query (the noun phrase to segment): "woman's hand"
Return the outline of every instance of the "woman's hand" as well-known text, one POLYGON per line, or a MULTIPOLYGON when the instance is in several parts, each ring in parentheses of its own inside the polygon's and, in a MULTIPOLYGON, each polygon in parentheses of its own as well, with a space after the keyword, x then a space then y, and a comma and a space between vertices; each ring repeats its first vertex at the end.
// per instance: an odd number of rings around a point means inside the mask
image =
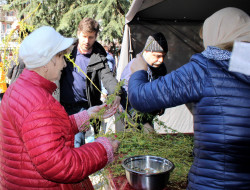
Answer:
POLYGON ((114 108, 119 110, 119 112, 122 112, 122 106, 120 105, 121 97, 120 96, 116 96, 114 101, 113 101, 111 105, 113 106, 109 108, 112 109, 114 108))
POLYGON ((136 58, 132 61, 134 62, 132 63, 130 68, 132 72, 133 73, 139 70, 143 70, 147 71, 148 69, 147 62, 146 62, 141 54, 137 54, 136 58))
POLYGON ((101 143, 105 149, 107 153, 108 161, 107 163, 111 163, 114 159, 114 153, 117 151, 120 144, 120 141, 119 141, 115 139, 113 139, 109 137, 99 137, 94 141, 100 143, 101 143))
POLYGON ((120 144, 120 141, 119 141, 115 139, 110 138, 112 137, 107 137, 110 142, 112 147, 113 153, 117 152, 118 149, 120 144))
POLYGON ((103 104, 99 106, 94 106, 89 108, 87 111, 90 118, 92 118, 96 117, 98 112, 102 109, 104 108, 106 109, 103 115, 101 115, 102 120, 103 119, 106 119, 110 117, 116 113, 116 107, 114 107, 108 108, 106 104, 103 104))

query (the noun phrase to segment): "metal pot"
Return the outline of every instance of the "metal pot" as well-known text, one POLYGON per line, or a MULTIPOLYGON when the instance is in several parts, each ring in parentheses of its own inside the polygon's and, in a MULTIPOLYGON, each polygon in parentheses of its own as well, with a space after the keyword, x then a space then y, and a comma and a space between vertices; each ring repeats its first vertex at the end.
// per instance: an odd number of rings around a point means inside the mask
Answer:
POLYGON ((155 156, 145 155, 139 155, 141 156, 136 156, 130 157, 124 160, 123 159, 122 165, 125 169, 126 177, 130 185, 134 188, 138 190, 161 190, 165 188, 167 184, 169 179, 170 173, 174 168, 174 164, 170 161, 167 159, 155 156))

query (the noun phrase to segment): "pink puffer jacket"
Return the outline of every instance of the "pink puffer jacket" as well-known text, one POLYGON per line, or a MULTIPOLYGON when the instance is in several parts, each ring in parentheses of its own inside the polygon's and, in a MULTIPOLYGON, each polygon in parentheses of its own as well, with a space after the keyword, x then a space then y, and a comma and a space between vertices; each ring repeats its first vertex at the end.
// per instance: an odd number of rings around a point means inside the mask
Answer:
POLYGON ((25 69, 16 82, 11 85, 7 90, 2 101, 0 109, 0 181, 0 189, 16 189, 20 190, 27 189, 48 189, 52 190, 67 189, 93 189, 88 176, 104 167, 108 163, 107 154, 105 148, 100 143, 96 142, 86 144, 78 148, 73 148, 74 135, 78 132, 74 117, 68 115, 58 101, 53 98, 52 93, 56 88, 55 84, 47 80, 36 73, 25 69))

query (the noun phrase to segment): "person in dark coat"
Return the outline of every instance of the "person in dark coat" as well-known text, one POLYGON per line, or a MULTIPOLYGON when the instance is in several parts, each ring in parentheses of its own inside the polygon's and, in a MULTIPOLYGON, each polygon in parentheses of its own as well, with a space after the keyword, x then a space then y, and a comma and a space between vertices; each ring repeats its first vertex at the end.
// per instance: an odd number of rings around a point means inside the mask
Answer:
MULTIPOLYGON (((145 44, 144 48, 142 52, 148 67, 147 72, 149 81, 152 81, 156 79, 161 76, 163 76, 168 73, 167 72, 166 64, 163 62, 166 55, 168 51, 168 44, 166 39, 164 35, 160 32, 153 34, 149 36, 145 44)), ((129 110, 129 114, 130 114, 132 118, 135 113, 133 109, 130 104, 127 100, 128 82, 131 75, 132 74, 131 69, 131 65, 133 64, 134 60, 133 58, 124 69, 121 76, 121 81, 124 80, 124 83, 123 88, 126 93, 122 93, 124 94, 121 101, 123 108, 129 110)), ((164 112, 164 109, 156 111, 153 113, 151 113, 151 117, 145 116, 142 117, 144 118, 140 118, 142 121, 143 126, 144 124, 144 130, 147 131, 152 132, 154 127, 153 126, 153 122, 154 116, 158 115, 164 112)))
MULTIPOLYGON (((84 18, 79 24, 77 33, 78 41, 75 45, 73 50, 71 54, 71 58, 75 63, 81 70, 76 67, 67 59, 67 65, 62 72, 62 76, 60 82, 60 102, 64 107, 68 114, 74 114, 80 111, 88 109, 89 107, 102 104, 101 99, 101 80, 105 88, 108 92, 108 94, 113 94, 118 83, 110 69, 108 65, 106 56, 106 52, 102 45, 96 41, 97 35, 99 31, 99 26, 98 22, 91 18, 84 18), (91 80, 91 81, 86 78, 86 74, 91 80), (94 87, 93 82, 95 85, 94 87)), ((112 105, 117 108, 119 108, 121 97, 117 95, 112 105)), ((81 144, 83 143, 84 135, 80 133, 76 137, 81 144)), ((96 127, 94 132, 98 133, 97 132, 96 127)))
POLYGON ((17 63, 13 60, 11 60, 10 67, 8 69, 7 76, 10 80, 10 84, 11 84, 16 81, 20 74, 21 74, 25 67, 25 64, 19 59, 18 58, 18 63, 17 63))
POLYGON ((196 54, 192 56, 189 62, 178 69, 149 83, 147 76, 147 66, 141 55, 138 55, 131 68, 133 73, 129 81, 128 91, 129 93, 129 101, 134 108, 143 112, 172 107, 191 102, 194 102, 194 147, 193 152, 194 156, 194 160, 188 175, 188 185, 187 189, 198 190, 241 189, 250 189, 250 166, 249 162, 250 158, 250 77, 241 73, 229 71, 229 63, 233 46, 235 41, 250 42, 250 17, 240 9, 229 7, 218 11, 206 19, 203 25, 201 35, 203 39, 205 50, 201 53, 196 54))

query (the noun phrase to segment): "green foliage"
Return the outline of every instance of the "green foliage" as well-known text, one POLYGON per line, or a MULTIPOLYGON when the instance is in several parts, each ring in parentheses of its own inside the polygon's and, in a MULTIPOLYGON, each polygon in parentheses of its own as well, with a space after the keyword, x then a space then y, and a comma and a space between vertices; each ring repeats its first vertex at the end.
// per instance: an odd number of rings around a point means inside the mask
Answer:
MULTIPOLYGON (((15 29, 12 29, 8 35, 2 41, 3 45, 4 43, 3 56, 3 62, 5 71, 8 72, 8 70, 12 61, 14 61, 17 65, 18 63, 18 57, 19 45, 22 41, 29 33, 33 31, 35 27, 32 25, 30 25, 23 19, 19 21, 18 25, 19 27, 15 29), (10 42, 13 42, 18 44, 17 46, 9 50, 10 42), (18 35, 15 35, 16 34, 18 35)), ((36 12, 36 9, 32 11, 29 16, 30 16, 36 12)))
MULTIPOLYGON (((106 103, 108 108, 111 107, 112 107, 112 105, 116 97, 117 96, 119 95, 121 88, 124 84, 124 81, 120 81, 119 83, 118 81, 117 87, 116 85, 115 91, 114 93, 108 96, 105 102, 106 103)), ((94 125, 96 127, 97 131, 100 131, 101 123, 102 122, 98 122, 103 120, 102 116, 106 110, 106 108, 101 109, 96 115, 95 115, 93 119, 90 120, 90 125, 94 125)))
MULTIPOLYGON (((170 133, 165 135, 158 134, 154 132, 152 133, 145 133, 143 127, 142 118, 148 117, 149 118, 154 116, 147 113, 143 113, 133 110, 134 114, 133 118, 128 113, 126 109, 124 112, 120 113, 116 121, 120 120, 124 121, 124 131, 113 134, 114 133, 109 133, 105 134, 101 133, 96 136, 104 136, 108 137, 115 138, 121 142, 121 143, 115 157, 116 157, 115 162, 107 166, 102 172, 102 176, 108 176, 108 174, 111 170, 113 177, 123 176, 125 175, 125 171, 121 164, 124 159, 131 156, 142 155, 152 155, 162 157, 168 159, 174 163, 175 168, 171 174, 168 186, 168 188, 173 189, 185 189, 187 182, 187 178, 188 172, 192 164, 193 160, 192 152, 193 148, 193 136, 179 133, 171 128, 167 126, 161 121, 156 118, 154 119, 154 123, 156 123, 170 133)), ((121 87, 125 83, 122 81, 117 85, 115 93, 108 97, 107 104, 112 104, 114 97, 118 94, 121 87)), ((103 112, 100 112, 101 115, 103 112)))
MULTIPOLYGON (((121 142, 118 151, 115 156, 116 157, 115 162, 107 166, 102 172, 102 176, 108 176, 110 171, 114 177, 125 176, 125 171, 121 164, 124 159, 131 156, 142 155, 152 155, 161 157, 166 158, 173 162, 175 166, 175 168, 171 174, 168 186, 168 188, 173 189, 185 189, 187 182, 187 175, 193 161, 192 151, 193 149, 193 136, 181 134, 167 126, 156 118, 153 121, 172 134, 161 135, 154 132, 152 133, 145 133, 143 127, 142 118, 147 117, 154 117, 153 115, 147 113, 143 113, 133 110, 134 114, 133 119, 130 115, 126 110, 120 114, 116 121, 120 120, 124 121, 124 131, 115 133, 116 134, 111 133, 103 134, 102 132, 96 136, 104 136, 108 137, 115 138, 121 142)), ((121 87, 125 83, 122 81, 116 86, 116 92, 107 98, 106 104, 111 105, 114 99, 114 98, 119 92, 121 87)), ((103 114, 103 110, 97 114, 99 115, 103 114)))
POLYGON ((69 37, 76 35, 78 24, 82 18, 86 17, 90 17, 95 19, 100 23, 101 27, 101 31, 99 37, 102 41, 111 42, 116 38, 121 43, 125 16, 130 6, 131 0, 65 0, 31 0, 33 1, 25 0, 7 0, 8 3, 5 7, 7 10, 14 9, 18 11, 18 18, 22 15, 27 15, 31 12, 41 3, 41 5, 37 11, 33 16, 29 18, 28 22, 33 25, 37 27, 44 25, 48 25, 53 27, 62 34, 69 37))
MULTIPOLYGON (((141 130, 133 130, 125 132, 119 132, 115 134, 106 134, 107 137, 114 137, 121 142, 117 153, 115 162, 107 166, 103 172, 103 174, 105 177, 110 170, 114 177, 125 175, 125 171, 121 164, 122 160, 131 156, 142 155, 152 155, 162 157, 168 159, 174 163, 175 167, 170 176, 169 185, 167 185, 173 189, 178 189, 181 187, 185 188, 187 180, 187 175, 193 161, 192 151, 193 147, 193 136, 180 134, 170 135, 162 135, 155 133, 146 134, 141 130)), ((101 134, 102 137, 104 134, 101 134)))

